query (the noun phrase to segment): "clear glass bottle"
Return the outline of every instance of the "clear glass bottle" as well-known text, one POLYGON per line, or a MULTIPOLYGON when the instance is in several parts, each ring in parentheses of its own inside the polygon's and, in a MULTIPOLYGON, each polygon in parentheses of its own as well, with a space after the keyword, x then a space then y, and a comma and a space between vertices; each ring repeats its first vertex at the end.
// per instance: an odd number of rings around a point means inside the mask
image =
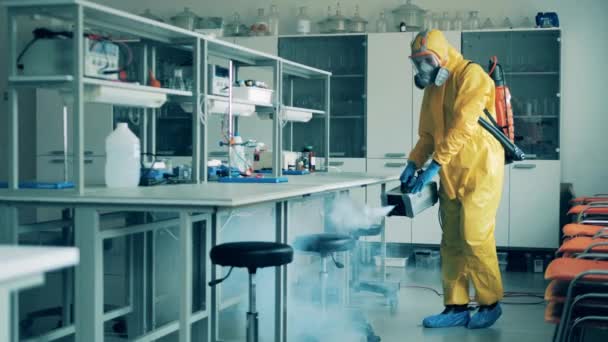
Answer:
POLYGON ((436 29, 440 29, 441 25, 441 16, 437 13, 433 13, 432 16, 432 27, 436 29))
POLYGON ((366 32, 367 28, 367 22, 368 21, 361 17, 358 4, 357 6, 356 4, 354 14, 352 18, 350 18, 349 25, 348 24, 350 33, 351 32, 362 33, 366 32))
POLYGON ((443 31, 447 31, 451 30, 451 21, 449 17, 449 13, 446 11, 445 13, 444 11, 440 22, 439 29, 443 31))
POLYGON ((531 17, 525 17, 522 21, 521 26, 519 27, 526 28, 533 28, 535 26, 532 22, 530 18, 531 17))
POLYGON ((268 18, 266 17, 264 8, 259 8, 258 11, 258 15, 255 22, 254 26, 252 29, 252 34, 254 34, 260 36, 267 35, 269 32, 268 18))
POLYGON ((426 12, 424 16, 423 29, 426 30, 430 30, 434 28, 433 25, 433 20, 432 13, 430 12, 426 12))
POLYGON ((494 25, 490 18, 487 18, 484 22, 482 26, 480 27, 483 29, 489 29, 494 28, 494 25))
POLYGON ((296 30, 298 34, 307 34, 311 33, 311 20, 307 13, 307 7, 304 6, 299 8, 299 13, 297 17, 297 25, 296 30))
POLYGON ((376 22, 376 32, 381 33, 387 32, 388 28, 388 22, 386 18, 385 11, 381 11, 378 19, 376 22))
POLYGON ((277 5, 273 4, 270 8, 270 13, 268 19, 269 30, 268 30, 270 35, 278 35, 279 31, 280 17, 277 5))
POLYGON ((461 13, 459 13, 461 12, 457 13, 452 22, 452 30, 458 31, 462 31, 463 29, 463 17, 461 13))
POLYGON ((469 13, 467 29, 474 30, 476 30, 480 29, 480 25, 481 25, 479 17, 479 12, 477 11, 473 11, 469 12, 469 13))
POLYGON ((501 25, 505 28, 512 29, 514 26, 509 17, 506 17, 501 25))
POLYGON ((173 71, 173 76, 170 80, 169 84, 169 88, 173 89, 182 90, 186 90, 186 86, 183 77, 183 70, 180 68, 175 68, 173 71))

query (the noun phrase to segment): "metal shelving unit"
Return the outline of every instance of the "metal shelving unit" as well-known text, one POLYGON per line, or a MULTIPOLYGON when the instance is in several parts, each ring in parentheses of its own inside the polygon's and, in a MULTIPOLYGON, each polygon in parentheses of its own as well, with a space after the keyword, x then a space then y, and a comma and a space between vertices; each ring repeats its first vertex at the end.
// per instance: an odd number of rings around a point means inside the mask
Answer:
MULTIPOLYGON (((318 78, 329 84, 331 73, 219 40, 209 38, 200 34, 84 0, 6 0, 1 3, 7 8, 8 46, 8 101, 9 105, 8 182, 9 189, 19 189, 19 169, 18 122, 19 118, 18 93, 21 88, 59 88, 73 96, 73 165, 75 190, 82 194, 85 188, 84 178, 84 120, 85 87, 100 86, 137 91, 152 94, 164 94, 170 102, 189 102, 200 105, 194 106, 192 118, 192 182, 198 183, 207 181, 206 167, 208 158, 206 117, 210 101, 230 101, 229 108, 234 103, 255 104, 257 110, 280 112, 287 107, 281 102, 284 76, 309 79, 318 78), (17 69, 17 59, 18 21, 20 17, 35 15, 62 20, 73 25, 72 53, 71 74, 46 76, 22 76, 17 69), (124 83, 84 77, 84 35, 91 32, 118 37, 125 41, 138 43, 141 50, 138 83, 124 83), (209 94, 207 82, 208 75, 209 56, 229 61, 232 76, 238 76, 239 69, 249 67, 271 68, 274 73, 274 101, 270 104, 262 104, 224 98, 209 94), (184 51, 192 55, 193 79, 193 88, 199 91, 185 91, 148 86, 148 70, 156 68, 156 49, 160 46, 166 46, 184 51)), ((283 119, 278 115, 273 115, 273 138, 274 142, 273 177, 281 176, 282 135, 283 119)), ((142 138, 142 150, 155 149, 154 136, 157 110, 148 108, 143 118, 144 129, 142 138)), ((325 115, 325 150, 329 152, 329 86, 326 93, 324 110, 305 109, 316 116, 325 115)), ((238 119, 229 114, 230 125, 238 125, 238 119)))

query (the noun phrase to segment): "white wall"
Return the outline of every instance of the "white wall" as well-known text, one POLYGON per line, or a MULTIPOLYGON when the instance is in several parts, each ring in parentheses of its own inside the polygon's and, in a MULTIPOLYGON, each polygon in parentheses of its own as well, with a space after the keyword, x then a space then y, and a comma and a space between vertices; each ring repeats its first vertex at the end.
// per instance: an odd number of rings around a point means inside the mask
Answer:
MULTIPOLYGON (((479 10, 483 19, 490 16, 494 23, 500 23, 507 15, 517 25, 525 15, 532 19, 538 11, 558 11, 563 31, 563 122, 561 150, 562 154, 562 178, 564 182, 573 182, 577 192, 583 194, 598 192, 608 192, 608 182, 601 180, 608 172, 608 155, 605 151, 606 146, 604 130, 608 127, 608 116, 604 112, 605 83, 608 76, 605 59, 608 54, 608 42, 605 38, 608 32, 608 24, 605 20, 605 15, 608 11, 608 0, 514 0, 510 1, 464 0, 450 2, 437 0, 419 0, 414 2, 425 8, 435 11, 460 11, 479 10)), ((218 1, 208 0, 177 0, 173 1, 157 0, 96 0, 106 5, 138 13, 149 7, 158 15, 168 18, 187 6, 200 15, 213 15, 228 18, 236 9, 240 12, 244 22, 251 23, 257 12, 256 8, 261 4, 268 9, 271 1, 227 0, 218 1)), ((326 1, 318 0, 275 0, 279 7, 282 19, 282 33, 293 33, 293 23, 299 6, 308 6, 313 22, 322 19, 326 14, 326 1)), ((343 14, 351 15, 356 4, 360 5, 362 15, 369 19, 371 29, 381 9, 393 9, 400 4, 401 0, 378 0, 374 1, 342 0, 343 14)), ((5 55, 0 51, 0 76, 4 75, 5 55)), ((0 29, 2 33, 1 43, 4 47, 4 24, 0 29)), ((404 59, 409 47, 404 46, 404 59)))
MULTIPOLYGON (((19 122, 20 134, 19 138, 20 144, 20 177, 23 179, 33 179, 36 174, 35 152, 36 142, 35 119, 35 101, 32 101, 34 95, 34 91, 32 89, 20 91, 19 106, 21 109, 19 122)), ((0 8, 0 114, 0 180, 6 180, 8 172, 7 163, 7 155, 5 147, 8 142, 8 135, 6 129, 8 122, 8 111, 6 98, 7 68, 7 56, 5 52, 7 47, 6 20, 6 12, 4 8, 0 8)), ((24 34, 20 36, 27 40, 31 35, 24 34)))

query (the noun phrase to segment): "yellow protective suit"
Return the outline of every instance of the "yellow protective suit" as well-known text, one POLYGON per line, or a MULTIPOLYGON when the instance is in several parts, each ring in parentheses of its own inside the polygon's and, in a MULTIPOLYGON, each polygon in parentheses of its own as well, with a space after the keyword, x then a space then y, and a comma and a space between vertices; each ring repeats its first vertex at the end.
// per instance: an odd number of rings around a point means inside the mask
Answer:
POLYGON ((443 232, 441 246, 442 268, 442 278, 445 296, 444 301, 446 305, 461 305, 469 302, 469 280, 473 283, 476 293, 476 301, 482 305, 490 305, 503 298, 503 290, 501 276, 498 265, 494 234, 496 215, 502 193, 504 170, 504 151, 500 143, 477 123, 485 107, 494 115, 494 83, 479 65, 470 63, 448 43, 442 32, 433 29, 426 36, 421 33, 412 43, 412 55, 425 51, 434 53, 439 59, 443 67, 449 70, 450 76, 442 86, 430 85, 425 88, 420 114, 419 139, 409 157, 420 168, 431 157, 441 165, 440 176, 440 214, 443 232))

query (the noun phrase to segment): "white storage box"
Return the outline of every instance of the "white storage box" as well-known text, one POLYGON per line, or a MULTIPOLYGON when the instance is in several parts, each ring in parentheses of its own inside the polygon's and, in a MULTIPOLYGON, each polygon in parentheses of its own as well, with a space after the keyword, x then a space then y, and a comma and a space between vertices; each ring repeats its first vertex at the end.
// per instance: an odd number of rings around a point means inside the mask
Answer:
POLYGON ((256 87, 233 87, 233 96, 234 98, 253 102, 259 104, 272 104, 272 100, 273 90, 256 87))
MULTIPOLYGON (((288 109, 283 109, 281 117, 283 121, 296 122, 309 122, 313 116, 312 112, 302 110, 288 109)), ((258 117, 262 120, 273 120, 274 112, 266 111, 268 112, 257 112, 258 117)))
MULTIPOLYGON (((404 268, 406 267, 408 258, 406 257, 402 258, 394 257, 386 257, 386 258, 385 262, 387 267, 393 267, 404 268)), ((382 260, 381 256, 374 256, 375 264, 377 267, 381 267, 381 264, 382 260)))

